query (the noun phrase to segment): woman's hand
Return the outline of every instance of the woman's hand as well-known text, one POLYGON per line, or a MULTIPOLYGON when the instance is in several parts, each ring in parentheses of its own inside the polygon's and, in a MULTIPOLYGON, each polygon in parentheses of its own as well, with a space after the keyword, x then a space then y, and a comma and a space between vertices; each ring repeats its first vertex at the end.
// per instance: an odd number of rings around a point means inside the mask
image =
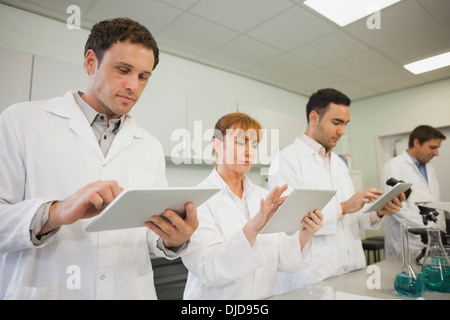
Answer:
POLYGON ((314 210, 314 212, 310 212, 307 216, 304 217, 301 223, 304 228, 304 229, 300 231, 299 239, 301 248, 310 240, 314 233, 316 233, 323 225, 323 213, 319 210, 314 210))
POLYGON ((280 205, 284 202, 287 196, 281 197, 288 187, 286 183, 285 185, 281 187, 277 186, 271 191, 265 199, 261 199, 260 207, 260 211, 250 220, 245 225, 243 230, 245 235, 251 246, 253 246, 256 237, 265 225, 278 209, 280 205))

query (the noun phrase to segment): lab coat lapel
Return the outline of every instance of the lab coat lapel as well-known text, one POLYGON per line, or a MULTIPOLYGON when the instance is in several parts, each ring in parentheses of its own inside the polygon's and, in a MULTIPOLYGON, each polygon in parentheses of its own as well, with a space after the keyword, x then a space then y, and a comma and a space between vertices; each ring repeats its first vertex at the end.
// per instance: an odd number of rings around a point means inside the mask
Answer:
MULTIPOLYGON (((406 163, 411 166, 412 170, 418 175, 421 180, 428 188, 429 190, 429 185, 427 181, 425 179, 422 174, 417 167, 411 158, 406 150, 405 150, 402 155, 406 163)), ((428 171, 428 165, 427 163, 426 167, 427 173, 428 171)))
POLYGON ((103 155, 96 139, 92 129, 89 124, 85 116, 79 107, 76 103, 73 94, 75 94, 71 91, 65 94, 65 96, 49 100, 49 103, 47 109, 48 112, 61 117, 68 119, 68 124, 69 128, 85 142, 100 159, 104 159, 103 155))
POLYGON ((261 200, 256 192, 251 192, 248 197, 247 202, 249 213, 250 219, 254 217, 260 210, 260 204, 261 200))
POLYGON ((125 149, 132 144, 134 139, 138 139, 144 137, 138 132, 138 128, 136 123, 131 115, 127 115, 124 120, 124 123, 121 128, 117 133, 107 154, 106 159, 107 162, 114 158, 119 154, 125 149))
MULTIPOLYGON (((235 209, 237 205, 234 198, 235 196, 231 190, 224 180, 221 178, 216 169, 213 170, 208 177, 209 181, 216 187, 219 187, 225 195, 224 199, 226 206, 230 210, 230 214, 234 214, 240 219, 241 223, 245 224, 248 220, 241 211, 235 209)), ((252 214, 251 210, 248 214, 252 214)))
POLYGON ((326 166, 322 158, 310 147, 298 137, 297 137, 294 142, 296 146, 302 150, 302 152, 306 154, 310 157, 317 163, 318 163, 324 167, 325 169, 326 167, 326 166))

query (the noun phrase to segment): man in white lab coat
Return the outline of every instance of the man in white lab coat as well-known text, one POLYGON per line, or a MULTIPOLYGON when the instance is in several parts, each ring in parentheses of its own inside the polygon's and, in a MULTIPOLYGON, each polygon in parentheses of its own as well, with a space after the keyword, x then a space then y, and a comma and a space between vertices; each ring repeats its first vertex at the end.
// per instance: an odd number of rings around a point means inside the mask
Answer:
MULTIPOLYGON (((386 182, 390 177, 405 182, 412 183, 410 201, 406 201, 403 207, 396 215, 392 216, 386 217, 384 224, 385 246, 385 255, 387 258, 399 255, 402 253, 400 225, 402 219, 406 219, 409 228, 424 228, 425 226, 418 206, 413 201, 415 200, 420 201, 421 196, 429 200, 440 201, 440 191, 436 173, 434 167, 429 163, 434 157, 439 155, 439 150, 442 140, 446 139, 445 135, 437 129, 427 125, 422 125, 415 128, 410 134, 408 144, 408 149, 396 157, 389 160, 387 164, 383 167, 380 184, 385 192, 389 188, 386 182)), ((409 233, 409 245, 411 251, 419 251, 425 246, 421 241, 420 235, 409 233)), ((428 226, 440 229, 446 232, 445 217, 441 212, 436 218, 436 222, 426 220, 428 226)))
POLYGON ((393 214, 400 209, 404 194, 401 199, 395 198, 382 210, 366 214, 359 212, 365 204, 370 202, 382 193, 380 189, 372 188, 355 192, 351 178, 344 162, 332 151, 338 141, 345 133, 346 126, 350 120, 350 99, 342 93, 334 89, 322 89, 312 95, 307 104, 307 117, 308 125, 305 133, 295 139, 294 143, 281 150, 272 163, 269 173, 269 188, 286 183, 293 189, 328 189, 337 190, 337 194, 332 200, 322 211, 324 216, 322 228, 313 236, 315 245, 314 263, 298 273, 293 274, 279 273, 279 294, 320 281, 329 277, 343 274, 364 267, 366 263, 359 232, 359 228, 373 229, 379 227, 383 216, 393 214))
POLYGON ((89 79, 86 92, 68 92, 65 96, 45 101, 18 103, 5 110, 0 116, 0 271, 0 299, 156 299, 150 252, 160 256, 177 257, 185 250, 186 243, 198 225, 195 206, 187 205, 187 216, 185 220, 169 209, 164 214, 167 220, 155 216, 144 228, 88 233, 84 230, 91 220, 125 188, 162 187, 167 186, 163 148, 157 139, 139 127, 129 112, 138 100, 158 62, 158 46, 147 29, 133 20, 120 18, 100 22, 93 27, 85 48, 85 66, 89 79))

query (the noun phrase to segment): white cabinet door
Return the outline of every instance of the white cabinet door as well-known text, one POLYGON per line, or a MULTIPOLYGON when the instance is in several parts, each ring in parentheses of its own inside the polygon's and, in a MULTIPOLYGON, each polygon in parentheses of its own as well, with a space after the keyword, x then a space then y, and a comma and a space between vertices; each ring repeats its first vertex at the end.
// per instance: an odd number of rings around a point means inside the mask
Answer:
POLYGON ((263 165, 270 165, 271 162, 281 149, 292 143, 297 135, 298 136, 305 131, 306 126, 304 124, 305 120, 303 120, 300 114, 288 113, 281 111, 248 104, 239 104, 239 111, 247 114, 258 121, 262 127, 263 133, 259 146, 257 161, 258 164, 263 165))
POLYGON ((265 165, 269 165, 271 161, 279 151, 280 146, 279 137, 279 133, 278 112, 272 109, 262 108, 258 106, 246 104, 239 104, 239 111, 247 114, 259 122, 262 128, 258 150, 257 158, 255 160, 255 164, 265 165))
POLYGON ((72 63, 61 61, 55 59, 38 56, 34 56, 31 93, 31 100, 37 100, 50 99, 56 97, 63 96, 66 92, 71 90, 84 92, 87 86, 88 80, 88 75, 83 66, 83 61, 80 61, 79 65, 72 63))
POLYGON ((187 148, 191 148, 191 158, 195 164, 200 164, 203 162, 209 164, 213 164, 212 149, 212 138, 216 122, 223 116, 237 111, 237 102, 232 100, 227 99, 208 94, 190 91, 187 94, 187 115, 186 117, 187 121, 186 126, 190 133, 191 142, 187 141, 187 148))
POLYGON ((165 157, 171 157, 178 158, 182 157, 184 138, 186 130, 186 90, 172 86, 156 83, 150 80, 138 102, 133 108, 131 112, 135 117, 138 124, 157 138, 163 144, 165 157))
POLYGON ((33 56, 30 54, 6 48, 0 48, 0 67, 1 71, 0 84, 0 95, 1 99, 0 108, 0 113, 9 106, 15 103, 26 101, 28 101, 30 97, 30 88, 32 69, 32 62, 33 56))
POLYGON ((296 137, 301 136, 306 130, 307 125, 306 122, 306 117, 303 113, 296 112, 296 114, 292 113, 278 112, 277 118, 278 126, 279 130, 280 130, 279 134, 280 148, 281 149, 293 143, 296 137))

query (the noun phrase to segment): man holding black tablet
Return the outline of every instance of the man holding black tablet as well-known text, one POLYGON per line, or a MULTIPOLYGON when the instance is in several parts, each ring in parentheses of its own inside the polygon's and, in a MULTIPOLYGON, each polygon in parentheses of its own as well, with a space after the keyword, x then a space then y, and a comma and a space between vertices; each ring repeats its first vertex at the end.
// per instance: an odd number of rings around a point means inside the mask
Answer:
POLYGON ((272 163, 269 173, 269 187, 286 183, 293 189, 328 189, 337 191, 335 198, 322 210, 324 217, 323 227, 313 236, 316 247, 313 264, 305 269, 300 273, 293 274, 279 273, 279 293, 285 292, 364 267, 366 263, 359 233, 359 228, 374 229, 379 228, 383 216, 394 214, 401 208, 404 195, 389 202, 384 209, 366 214, 359 212, 365 204, 370 202, 382 194, 382 190, 371 188, 359 191, 355 193, 352 181, 345 163, 332 151, 338 141, 345 133, 346 126, 350 120, 350 99, 342 93, 334 89, 322 89, 312 95, 307 104, 307 118, 308 124, 306 132, 300 137, 296 138, 295 142, 282 150, 272 163))
POLYGON ((19 103, 7 108, 0 116, 0 237, 0 299, 156 299, 150 253, 171 258, 179 257, 198 224, 196 208, 191 204, 186 204, 186 219, 181 218, 175 211, 166 210, 163 217, 155 216, 142 228, 88 233, 84 230, 92 217, 98 214, 125 188, 158 188, 167 186, 163 149, 158 140, 137 125, 129 112, 138 100, 158 62, 159 52, 155 40, 145 27, 130 19, 121 18, 98 22, 92 29, 85 48, 85 67, 90 79, 85 92, 68 92, 65 96, 45 101, 19 103))

